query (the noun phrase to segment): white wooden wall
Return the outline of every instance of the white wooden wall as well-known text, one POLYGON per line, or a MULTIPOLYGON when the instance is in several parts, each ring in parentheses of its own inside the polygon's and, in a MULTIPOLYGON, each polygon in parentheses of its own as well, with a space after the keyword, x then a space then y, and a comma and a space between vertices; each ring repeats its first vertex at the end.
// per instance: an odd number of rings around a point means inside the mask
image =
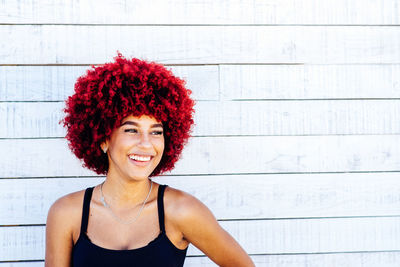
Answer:
MULTIPOLYGON (((128 57, 136 57, 161 62, 172 68, 177 75, 185 78, 197 101, 194 135, 176 168, 171 174, 155 180, 188 191, 210 207, 224 228, 234 236, 252 257, 257 266, 310 267, 392 267, 400 265, 400 7, 399 0, 201 0, 153 0, 149 1, 107 0, 86 1, 82 0, 1 0, 0 8, 0 267, 43 266, 46 214, 51 203, 61 195, 97 184, 104 179, 83 168, 67 148, 64 129, 59 125, 65 98, 73 93, 73 83, 90 65, 111 61, 118 50, 128 57)), ((191 245, 185 266, 216 266, 191 245)))

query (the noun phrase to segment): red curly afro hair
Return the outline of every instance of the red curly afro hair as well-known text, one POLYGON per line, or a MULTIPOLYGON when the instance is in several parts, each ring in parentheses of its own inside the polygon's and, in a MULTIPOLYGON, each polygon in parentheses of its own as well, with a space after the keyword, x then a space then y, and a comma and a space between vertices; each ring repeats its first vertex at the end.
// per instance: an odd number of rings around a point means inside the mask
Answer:
POLYGON ((184 87, 185 81, 173 75, 173 73, 162 65, 154 62, 149 62, 135 58, 129 60, 124 58, 119 51, 113 62, 98 66, 92 66, 93 69, 87 70, 86 74, 78 78, 75 87, 75 93, 65 101, 66 107, 62 110, 67 114, 61 122, 67 129, 66 137, 70 150, 80 159, 84 161, 83 166, 92 170, 98 174, 107 174, 109 165, 108 156, 101 151, 100 144, 110 137, 112 131, 119 126, 124 118, 130 115, 137 116, 145 115, 152 116, 163 123, 164 139, 165 145, 162 159, 150 176, 156 176, 164 172, 172 170, 190 136, 191 128, 193 124, 194 102, 189 96, 192 92, 184 87))

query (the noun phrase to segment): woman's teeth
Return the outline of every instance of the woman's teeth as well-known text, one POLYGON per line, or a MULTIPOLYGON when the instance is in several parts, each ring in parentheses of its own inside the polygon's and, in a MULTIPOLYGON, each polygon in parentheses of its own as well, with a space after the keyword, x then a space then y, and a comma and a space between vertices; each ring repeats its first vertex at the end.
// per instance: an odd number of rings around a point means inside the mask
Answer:
POLYGON ((134 155, 130 155, 129 157, 134 160, 141 161, 149 161, 151 158, 151 156, 142 156, 134 155))

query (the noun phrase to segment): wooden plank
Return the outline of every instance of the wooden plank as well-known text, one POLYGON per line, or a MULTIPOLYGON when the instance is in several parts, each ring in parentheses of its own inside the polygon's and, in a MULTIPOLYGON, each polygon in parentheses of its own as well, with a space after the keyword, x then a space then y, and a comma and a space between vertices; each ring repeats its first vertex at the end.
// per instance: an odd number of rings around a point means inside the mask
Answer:
MULTIPOLYGON (((346 253, 324 254, 308 254, 286 255, 261 255, 251 256, 252 259, 256 266, 281 267, 296 267, 303 266, 312 267, 331 266, 354 267, 374 267, 378 266, 391 267, 397 267, 400 260, 400 252, 373 252, 371 253, 346 253)), ((206 257, 187 257, 185 261, 185 267, 194 266, 218 266, 206 257)))
POLYGON ((36 102, 32 103, 28 102, 21 102, 17 103, 13 102, 4 102, 0 104, 0 137, 3 138, 37 137, 65 137, 65 131, 59 123, 63 115, 62 109, 66 106, 63 102, 36 102))
MULTIPOLYGON (((191 66, 167 66, 178 76, 184 78, 187 82, 187 87, 193 91, 193 97, 197 100, 218 100, 219 78, 221 85, 221 99, 225 100, 252 99, 332 99, 360 98, 364 99, 371 98, 400 98, 400 65, 396 64, 376 65, 366 65, 223 65, 217 66, 213 65, 191 66)), ((0 66, 0 101, 63 101, 73 93, 73 86, 77 78, 84 73, 90 66, 0 66)))
MULTIPOLYGON (((86 70, 91 69, 91 66, 0 66, 0 101, 63 101, 74 92, 74 85, 78 77, 84 74, 86 70)), ((203 65, 205 66, 165 66, 172 70, 175 75, 184 79, 187 81, 186 87, 191 89, 193 93, 192 97, 196 100, 218 100, 219 96, 219 71, 217 66, 203 65)))
POLYGON ((41 262, 4 262, 0 262, 0 267, 43 267, 44 265, 44 261, 39 261, 41 262))
POLYGON ((76 0, 68 2, 56 2, 49 0, 42 0, 38 2, 32 2, 27 0, 11 1, 13 0, 1 1, 0 16, 3 23, 62 23, 73 24, 77 23, 86 24, 213 24, 354 24, 399 24, 399 7, 396 0, 370 1, 354 0, 321 1, 315 0, 304 1, 298 0, 242 1, 238 0, 222 1, 187 1, 183 0, 165 1, 161 0, 141 1, 128 1, 116 0, 112 1, 98 0, 94 6, 88 2, 76 0))
MULTIPOLYGON (((365 253, 346 253, 324 254, 306 254, 284 255, 252 255, 251 257, 256 266, 281 267, 297 267, 301 266, 314 267, 328 266, 357 267, 374 267, 378 266, 391 267, 397 267, 400 260, 400 252, 369 252, 365 253)), ((187 257, 185 261, 185 267, 190 267, 203 266, 205 267, 218 266, 206 257, 187 257)))
MULTIPOLYGON (((399 250, 400 246, 398 241, 400 237, 400 217, 375 217, 370 218, 350 218, 316 219, 267 220, 233 221, 226 221, 220 222, 221 226, 229 232, 243 247, 248 254, 308 253, 351 252, 399 250)), ((43 259, 44 255, 45 226, 21 226, 19 227, 0 227, 0 236, 2 241, 0 247, 6 256, 5 261, 18 260, 43 259)), ((188 250, 188 255, 205 255, 191 244, 188 250)))
MULTIPOLYGON (((352 216, 379 216, 400 215, 400 173, 342 173, 340 174, 290 174, 268 175, 190 176, 177 176, 157 177, 152 179, 160 183, 183 190, 193 195, 205 203, 219 220, 246 219, 281 218, 337 217, 352 216)), ((58 198, 68 193, 80 190, 101 183, 105 178, 48 178, 44 179, 0 179, 0 213, 0 225, 45 224, 48 210, 51 204, 58 198)))
MULTIPOLYGON (((400 100, 333 100, 311 101, 238 101, 223 102, 207 101, 197 102, 195 108, 195 124, 193 132, 194 136, 256 135, 322 135, 345 134, 400 134, 400 100)), ((0 138, 27 138, 50 137, 65 137, 66 131, 58 122, 65 116, 62 110, 66 104, 62 102, 5 102, 0 104, 0 138)))
MULTIPOLYGON (((307 254, 285 255, 251 255, 251 257, 256 266, 281 267, 293 267, 306 266, 310 267, 331 266, 354 267, 374 267, 378 266, 393 267, 398 267, 398 263, 400 260, 400 252, 368 252, 366 253, 346 253, 324 254, 307 254)), ((186 256, 184 267, 195 267, 199 266, 204 267, 218 266, 211 261, 208 257, 202 256, 186 256)), ((25 262, 3 263, 0 262, 0 267, 39 267, 43 266, 43 262, 25 262)))
MULTIPOLYGON (((399 171, 400 163, 400 135, 361 135, 359 136, 269 136, 195 137, 190 140, 175 168, 170 174, 215 174, 272 173, 323 172, 388 171, 399 171)), ((4 178, 21 177, 88 176, 93 176, 94 172, 83 168, 80 163, 70 151, 64 139, 1 139, 0 144, 0 159, 0 177, 4 178)))
POLYGON ((268 63, 316 63, 320 64, 381 63, 400 63, 400 28, 385 26, 378 27, 366 26, 343 27, 339 26, 260 26, 256 27, 246 26, 89 26, 57 25, 5 25, 0 28, 0 34, 6 42, 1 43, 0 58, 0 64, 99 64, 110 61, 119 49, 125 56, 133 56, 170 64, 268 63))
POLYGON ((387 65, 220 65, 221 99, 225 100, 262 99, 339 99, 358 98, 362 99, 371 98, 400 98, 400 65, 394 64, 387 65))

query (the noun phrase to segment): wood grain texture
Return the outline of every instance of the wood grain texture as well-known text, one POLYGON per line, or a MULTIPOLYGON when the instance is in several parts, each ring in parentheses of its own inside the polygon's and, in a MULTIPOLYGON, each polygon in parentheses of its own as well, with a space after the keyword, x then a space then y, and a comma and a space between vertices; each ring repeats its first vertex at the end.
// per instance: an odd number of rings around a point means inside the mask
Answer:
POLYGON ((0 262, 0 267, 43 267, 44 265, 44 261, 41 261, 37 262, 0 262))
MULTIPOLYGON (((195 106, 194 126, 193 135, 198 136, 252 135, 323 135, 346 134, 400 134, 400 100, 330 100, 318 101, 311 100, 307 101, 234 101, 227 102, 205 101, 197 102, 195 106)), ((0 106, 0 138, 28 138, 51 137, 65 137, 66 131, 59 122, 64 116, 62 109, 66 106, 63 102, 2 102, 0 106)))
POLYGON ((357 98, 361 99, 378 98, 400 98, 400 65, 396 64, 382 65, 372 65, 368 64, 360 65, 308 65, 220 65, 221 100, 269 99, 275 99, 279 100, 292 99, 353 99, 357 98))
MULTIPOLYGON (((92 69, 91 66, 0 66, 0 101, 64 101, 66 98, 74 93, 74 85, 78 77, 84 74, 86 70, 92 69)), ((187 82, 186 87, 193 91, 192 97, 196 100, 218 100, 219 96, 219 73, 218 66, 206 65, 208 66, 166 66, 166 68, 171 69, 175 75, 182 78, 187 82)))
MULTIPOLYGON (((222 65, 218 66, 212 65, 190 66, 167 66, 178 76, 184 78, 187 82, 187 87, 193 91, 193 98, 197 100, 217 100, 220 96, 222 100, 265 99, 283 100, 288 99, 355 99, 400 98, 400 64, 373 65, 367 64, 365 65, 222 65), (219 96, 219 87, 221 87, 221 95, 219 96)), ((0 66, 0 101, 63 101, 73 93, 73 86, 77 78, 84 73, 90 66, 0 66)))
MULTIPOLYGON (((147 1, 97 0, 96 5, 82 0, 62 1, 2 0, 0 6, 0 133, 0 267, 43 266, 43 262, 25 262, 31 260, 43 261, 45 220, 49 206, 61 195, 97 184, 105 179, 81 167, 81 163, 71 154, 63 137, 66 133, 57 123, 61 116, 62 101, 72 94, 75 79, 92 65, 111 61, 118 50, 128 57, 138 57, 167 64, 176 75, 185 78, 196 102, 196 124, 194 135, 173 172, 154 180, 191 193, 205 203, 219 219, 222 226, 233 235, 252 257, 257 266, 314 267, 398 267, 400 260, 400 123, 400 6, 397 0, 349 0, 323 1, 315 0, 221 1, 151 0, 147 1)), ((198 250, 191 246, 185 266, 216 266, 198 250)))
MULTIPOLYGON (((184 150, 180 160, 171 174, 235 174, 258 173, 286 173, 309 172, 337 172, 400 171, 400 135, 361 135, 359 136, 260 136, 204 137, 192 138, 184 150)), ((70 151, 64 139, 3 139, 0 142, 1 152, 0 177, 4 178, 21 177, 89 176, 93 176, 94 172, 83 168, 80 163, 70 151)))
MULTIPOLYGON (((317 253, 340 252, 346 251, 350 252, 400 250, 400 245, 398 241, 400 237, 400 217, 373 217, 371 218, 347 218, 311 219, 265 220, 221 221, 220 225, 235 238, 249 254, 306 253, 310 252, 317 253)), ((5 261, 18 260, 44 259, 45 226, 20 226, 18 227, 0 227, 0 249, 6 253, 5 261)), ((189 246, 188 255, 205 255, 193 246, 189 246)))
MULTIPOLYGON (((336 217, 353 216, 394 216, 400 214, 400 173, 341 173, 339 174, 287 174, 271 175, 187 176, 173 176, 155 177, 153 180, 187 192, 195 196, 207 206, 219 220, 282 218, 336 217)), ((48 210, 51 204, 58 198, 69 193, 97 185, 103 181, 103 177, 91 178, 62 178, 30 179, 0 179, 0 213, 0 225, 12 225, 45 224, 48 210)))
POLYGON ((370 1, 354 0, 321 1, 315 0, 302 1, 276 0, 262 1, 252 0, 248 1, 232 0, 214 1, 210 0, 196 1, 179 0, 169 1, 158 0, 142 1, 126 1, 120 0, 108 1, 104 0, 96 1, 96 6, 84 1, 75 0, 68 2, 56 2, 49 0, 34 1, 22 0, 17 1, 7 0, 0 3, 0 18, 3 23, 30 23, 105 24, 222 24, 334 24, 399 24, 399 7, 396 0, 370 1))
POLYGON ((99 64, 110 61, 118 49, 125 56, 133 56, 169 64, 193 64, 252 63, 316 63, 320 64, 351 63, 400 63, 400 27, 390 27, 354 26, 350 27, 332 26, 259 26, 255 27, 247 26, 135 26, 84 26, 62 25, 3 25, 0 29, 0 36, 2 36, 0 55, 0 64, 99 64))
MULTIPOLYGON (((314 267, 322 267, 320 266, 329 267, 375 267, 379 266, 390 267, 397 267, 400 259, 400 252, 370 252, 368 253, 346 253, 324 254, 306 254, 284 255, 268 255, 252 256, 252 259, 257 267, 297 267, 301 266, 314 267)), ((184 266, 203 266, 201 265, 196 265, 198 260, 199 262, 207 262, 209 264, 204 266, 217 266, 205 258, 201 258, 201 261, 196 258, 192 257, 187 259, 187 264, 184 266)))

